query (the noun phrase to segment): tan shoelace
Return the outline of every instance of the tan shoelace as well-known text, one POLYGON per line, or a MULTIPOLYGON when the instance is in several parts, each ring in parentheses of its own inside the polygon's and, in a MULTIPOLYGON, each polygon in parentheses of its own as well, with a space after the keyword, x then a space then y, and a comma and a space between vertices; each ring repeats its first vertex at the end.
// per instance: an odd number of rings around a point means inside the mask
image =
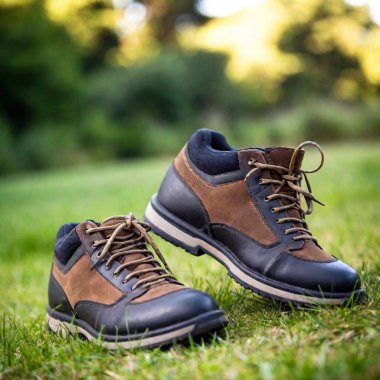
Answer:
POLYGON ((314 142, 310 141, 306 141, 297 146, 294 151, 288 168, 275 165, 261 163, 254 159, 251 159, 247 162, 252 169, 246 174, 245 181, 256 171, 259 170, 263 171, 266 170, 276 172, 281 178, 280 180, 269 178, 270 179, 262 178, 258 181, 264 185, 274 185, 274 192, 266 197, 265 201, 270 201, 276 199, 285 199, 291 203, 278 207, 272 207, 271 212, 276 213, 292 209, 297 210, 301 218, 289 217, 277 218, 276 223, 280 224, 288 222, 297 223, 301 225, 284 230, 285 235, 302 231, 303 234, 293 237, 293 241, 302 240, 312 240, 317 242, 317 240, 308 229, 305 219, 305 215, 310 215, 313 211, 313 202, 324 205, 313 196, 311 186, 306 173, 313 173, 317 171, 323 166, 324 160, 324 155, 320 146, 314 142), (321 161, 317 168, 310 170, 299 170, 299 174, 295 173, 295 162, 299 151, 306 146, 311 146, 316 148, 321 154, 321 161), (294 197, 280 192, 286 184, 294 193, 294 197), (302 196, 306 202, 307 208, 306 212, 302 207, 301 203, 302 196), (307 187, 307 191, 301 187, 301 182, 304 177, 307 187))
POLYGON ((134 270, 125 277, 123 281, 126 284, 132 277, 136 277, 148 273, 153 273, 153 275, 138 280, 132 287, 133 290, 140 286, 145 287, 150 287, 165 281, 170 278, 176 281, 169 267, 159 249, 149 234, 150 226, 146 223, 138 220, 131 214, 124 216, 116 216, 109 218, 124 218, 120 222, 114 225, 96 227, 87 229, 85 233, 89 235, 96 232, 113 231, 108 238, 94 241, 93 247, 95 248, 104 245, 103 249, 97 255, 97 261, 92 265, 94 267, 108 256, 106 263, 106 268, 109 269, 112 262, 118 258, 125 257, 132 254, 144 254, 143 258, 122 263, 115 269, 114 274, 117 277, 124 268, 136 267, 142 264, 152 264, 152 268, 134 270), (155 258, 150 250, 146 248, 146 244, 150 245, 165 267, 167 272, 163 269, 155 258), (121 233, 130 232, 122 236, 121 233), (153 264, 158 264, 158 267, 154 267, 153 264))

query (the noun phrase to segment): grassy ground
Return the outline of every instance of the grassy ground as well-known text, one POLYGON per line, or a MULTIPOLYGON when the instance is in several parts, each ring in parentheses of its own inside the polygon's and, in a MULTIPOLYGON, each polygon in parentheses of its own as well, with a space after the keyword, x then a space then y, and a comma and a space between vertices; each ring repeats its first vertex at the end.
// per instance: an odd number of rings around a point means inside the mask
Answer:
POLYGON ((310 221, 313 230, 325 248, 359 269, 368 292, 368 299, 365 304, 347 308, 334 308, 296 311, 288 310, 245 291, 226 276, 226 270, 206 256, 195 258, 159 239, 158 243, 175 274, 185 283, 212 293, 226 312, 230 323, 223 338, 217 338, 206 344, 177 346, 165 351, 159 350, 110 353, 94 344, 75 338, 64 339, 49 332, 44 323, 48 274, 50 269, 54 237, 58 227, 66 221, 80 221, 89 217, 100 220, 110 215, 134 212, 140 218, 151 195, 156 191, 170 160, 139 161, 116 165, 62 170, 50 173, 33 174, 4 179, 0 184, 0 259, 0 378, 70 378, 201 379, 380 379, 380 373, 380 279, 380 231, 380 145, 375 145, 330 147, 326 149, 327 161, 323 171, 310 176, 314 192, 328 207, 317 207, 310 221))

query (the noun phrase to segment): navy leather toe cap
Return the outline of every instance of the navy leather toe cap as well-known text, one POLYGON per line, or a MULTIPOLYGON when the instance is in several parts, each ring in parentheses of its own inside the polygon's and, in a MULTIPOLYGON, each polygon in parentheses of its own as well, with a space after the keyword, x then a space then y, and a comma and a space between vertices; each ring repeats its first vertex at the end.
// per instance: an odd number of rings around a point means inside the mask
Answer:
POLYGON ((323 261, 313 261, 301 259, 289 254, 282 254, 280 258, 270 269, 266 275, 276 280, 291 285, 314 291, 319 291, 333 293, 349 293, 361 289, 361 282, 358 273, 351 267, 347 264, 339 260, 323 261))
POLYGON ((197 290, 188 288, 184 288, 158 297, 151 300, 138 303, 130 303, 124 298, 112 305, 105 305, 93 302, 79 302, 76 307, 76 314, 78 318, 88 323, 97 331, 103 331, 104 334, 116 335, 123 335, 136 334, 158 329, 164 329, 199 316, 208 312, 219 310, 218 306, 212 297, 207 294, 197 290))
POLYGON ((210 295, 194 289, 182 289, 151 300, 139 303, 127 305, 126 312, 126 318, 128 321, 128 327, 130 331, 138 332, 142 332, 148 329, 152 330, 157 329, 164 328, 171 325, 180 323, 211 311, 218 310, 218 306, 214 300, 210 295))

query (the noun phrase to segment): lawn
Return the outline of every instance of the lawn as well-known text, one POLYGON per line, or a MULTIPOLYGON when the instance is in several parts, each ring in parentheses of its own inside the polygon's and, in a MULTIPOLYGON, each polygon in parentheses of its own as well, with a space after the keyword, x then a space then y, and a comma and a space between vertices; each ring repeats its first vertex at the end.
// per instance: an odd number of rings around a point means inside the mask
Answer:
MULTIPOLYGON (((351 307, 302 310, 287 309, 250 293, 237 285, 227 276, 224 268, 206 256, 196 258, 157 238, 158 243, 174 273, 185 283, 211 293, 226 312, 230 323, 223 336, 203 343, 175 346, 168 350, 137 350, 133 352, 116 351, 111 353, 95 344, 73 337, 66 339, 50 333, 44 323, 48 278, 52 257, 55 233, 62 223, 90 218, 100 220, 111 215, 133 212, 140 218, 151 195, 156 192, 170 159, 153 159, 21 175, 2 179, 0 185, 0 295, 0 378, 54 378, 173 379, 380 379, 380 144, 362 145, 326 146, 326 162, 323 170, 309 176, 315 196, 325 203, 326 207, 315 206, 315 212, 309 219, 312 230, 324 247, 359 270, 369 295, 365 303, 351 307)), ((310 167, 315 156, 305 163, 310 167)))

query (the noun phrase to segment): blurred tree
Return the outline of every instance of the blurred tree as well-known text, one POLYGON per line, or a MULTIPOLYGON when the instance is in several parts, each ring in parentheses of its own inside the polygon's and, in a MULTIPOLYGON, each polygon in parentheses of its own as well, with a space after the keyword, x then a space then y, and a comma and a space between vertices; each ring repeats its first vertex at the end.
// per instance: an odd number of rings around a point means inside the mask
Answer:
POLYGON ((197 25, 203 24, 209 20, 209 19, 195 10, 195 0, 145 0, 140 1, 147 6, 149 10, 148 15, 148 22, 155 40, 162 45, 177 43, 177 32, 178 26, 182 23, 189 23, 197 25))
MULTIPOLYGON (((284 31, 279 42, 279 48, 286 53, 291 53, 300 63, 301 71, 288 75, 282 84, 284 97, 287 101, 302 98, 311 94, 329 95, 342 100, 354 100, 377 90, 369 81, 363 69, 359 45, 364 45, 372 30, 379 28, 370 19, 367 11, 362 8, 356 8, 348 5, 342 0, 331 2, 319 0, 309 7, 310 12, 300 20, 297 16, 284 31)), ((290 9, 291 13, 295 12, 290 2, 290 9)), ((288 1, 284 5, 289 6, 288 1)))
POLYGON ((52 22, 45 14, 43 1, 36 0, 28 4, 5 7, 0 7, 0 108, 0 114, 7 123, 12 126, 12 134, 18 134, 29 126, 40 124, 50 120, 55 122, 73 119, 78 98, 80 81, 80 65, 81 53, 77 48, 64 28, 52 22))
POLYGON ((63 24, 79 44, 86 47, 90 47, 99 41, 98 33, 107 30, 114 33, 117 14, 111 0, 45 0, 45 7, 50 18, 55 22, 63 24))
POLYGON ((172 49, 164 51, 160 54, 126 68, 114 68, 103 71, 94 77, 86 91, 86 107, 103 108, 114 121, 127 121, 128 119, 145 118, 170 125, 199 117, 204 112, 210 110, 217 110, 222 113, 228 110, 228 114, 236 114, 244 108, 243 100, 239 93, 239 88, 232 83, 225 73, 227 58, 224 54, 203 51, 193 52, 172 49))
POLYGON ((115 31, 109 28, 98 28, 94 34, 93 42, 90 46, 86 51, 83 61, 83 67, 86 71, 90 71, 102 68, 108 66, 110 62, 109 61, 108 56, 109 52, 114 49, 118 49, 120 45, 120 41, 119 37, 115 31))

